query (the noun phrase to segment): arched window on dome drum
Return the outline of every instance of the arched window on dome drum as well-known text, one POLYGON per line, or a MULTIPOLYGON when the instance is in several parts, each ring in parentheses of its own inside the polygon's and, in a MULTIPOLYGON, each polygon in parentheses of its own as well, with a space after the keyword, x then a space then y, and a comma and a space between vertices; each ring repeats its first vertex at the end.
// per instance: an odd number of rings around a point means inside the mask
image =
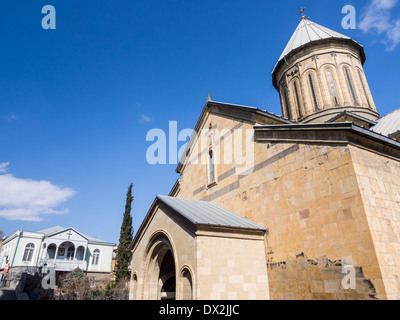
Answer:
POLYGON ((335 101, 336 106, 338 103, 338 102, 335 89, 331 73, 330 69, 328 69, 330 68, 326 69, 328 78, 330 85, 331 91, 335 101))
POLYGON ((314 104, 315 110, 319 110, 315 92, 313 83, 311 74, 308 75, 310 86, 312 93, 314 104))
POLYGON ((371 106, 369 101, 367 93, 365 88, 364 83, 362 79, 362 76, 360 70, 358 70, 358 73, 359 77, 363 90, 365 97, 367 101, 367 103, 369 107, 371 106))
POLYGON ((285 88, 283 91, 284 100, 286 109, 287 109, 288 117, 290 119, 292 118, 290 106, 287 95, 287 91, 285 88))
POLYGON ((298 117, 301 118, 302 116, 301 110, 299 97, 298 93, 297 86, 296 82, 294 82, 294 88, 296 97, 298 112, 298 117))
POLYGON ((347 68, 345 67, 344 69, 345 71, 348 83, 353 99, 354 104, 358 104, 356 99, 355 95, 351 81, 349 73, 347 68))

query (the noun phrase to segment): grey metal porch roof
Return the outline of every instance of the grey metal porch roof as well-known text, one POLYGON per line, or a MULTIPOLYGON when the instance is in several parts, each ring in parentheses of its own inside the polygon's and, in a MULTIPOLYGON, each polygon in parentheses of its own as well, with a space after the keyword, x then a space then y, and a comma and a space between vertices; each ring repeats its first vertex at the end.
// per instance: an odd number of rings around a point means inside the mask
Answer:
POLYGON ((378 122, 375 126, 371 128, 371 130, 377 133, 387 136, 400 130, 400 108, 396 110, 395 110, 384 116, 377 121, 378 122))
POLYGON ((267 229, 256 223, 211 202, 196 200, 192 200, 180 198, 157 195, 157 199, 196 225, 205 225, 216 226, 231 227, 247 229, 261 230, 266 231, 267 229))

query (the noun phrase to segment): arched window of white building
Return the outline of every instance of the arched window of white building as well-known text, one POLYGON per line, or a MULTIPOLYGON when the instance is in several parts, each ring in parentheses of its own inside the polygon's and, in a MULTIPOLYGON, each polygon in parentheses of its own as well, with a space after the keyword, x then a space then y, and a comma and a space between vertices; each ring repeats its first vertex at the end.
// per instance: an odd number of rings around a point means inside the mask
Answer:
POLYGON ((55 244, 54 243, 50 244, 47 248, 47 259, 54 259, 55 257, 56 249, 57 249, 55 244))
POLYGON ((33 261, 32 260, 33 254, 35 246, 33 243, 28 243, 25 248, 25 249, 22 261, 27 262, 33 261))
POLYGON ((99 263, 100 255, 100 251, 99 249, 95 249, 93 252, 92 261, 92 265, 98 265, 99 263))
POLYGON ((74 256, 74 254, 75 250, 73 246, 72 246, 68 248, 67 253, 67 260, 73 260, 74 256))

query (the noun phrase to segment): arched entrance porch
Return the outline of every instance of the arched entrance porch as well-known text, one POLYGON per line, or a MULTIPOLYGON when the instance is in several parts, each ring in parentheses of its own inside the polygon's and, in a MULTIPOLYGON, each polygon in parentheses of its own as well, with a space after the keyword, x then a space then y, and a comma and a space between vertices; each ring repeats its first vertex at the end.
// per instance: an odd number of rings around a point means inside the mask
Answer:
POLYGON ((144 284, 145 284, 144 293, 145 299, 154 300, 175 300, 176 296, 176 272, 174 251, 171 242, 166 234, 160 232, 153 237, 148 246, 146 260, 148 266, 144 284))

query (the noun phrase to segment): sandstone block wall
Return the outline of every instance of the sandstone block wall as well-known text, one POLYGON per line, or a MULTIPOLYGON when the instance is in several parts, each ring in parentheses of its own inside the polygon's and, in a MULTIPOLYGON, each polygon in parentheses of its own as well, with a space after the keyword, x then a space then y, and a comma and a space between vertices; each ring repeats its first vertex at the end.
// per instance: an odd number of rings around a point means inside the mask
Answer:
POLYGON ((242 233, 244 232, 239 230, 221 230, 214 228, 206 230, 195 230, 188 224, 168 216, 163 209, 158 208, 149 222, 134 249, 131 265, 130 299, 158 299, 156 292, 160 289, 158 285, 161 260, 157 256, 157 247, 164 245, 154 240, 154 236, 161 233, 168 236, 168 244, 173 254, 176 277, 176 299, 199 299, 203 300, 228 299, 269 299, 268 279, 265 252, 264 231, 242 233), (147 249, 155 247, 154 252, 147 249))
POLYGON ((354 147, 350 147, 354 167, 369 229, 372 237, 380 271, 382 275, 383 283, 388 299, 400 299, 400 165, 399 161, 358 148, 354 147))
MULTIPOLYGON (((395 298, 398 294, 398 261, 400 261, 397 238, 400 234, 398 219, 400 215, 399 204, 399 161, 343 143, 339 144, 325 143, 279 143, 255 142, 254 147, 254 166, 248 175, 238 175, 235 164, 220 163, 216 165, 216 184, 209 186, 207 180, 207 164, 194 164, 186 166, 183 172, 179 197, 189 198, 214 202, 267 228, 266 246, 267 264, 285 262, 302 253, 309 259, 315 261, 324 256, 329 260, 346 262, 361 270, 363 279, 371 284, 371 290, 364 294, 378 299, 395 298)), ((240 122, 231 118, 210 114, 205 125, 210 123, 217 128, 240 128, 244 130, 252 127, 253 123, 240 122)), ((273 270, 269 268, 271 299, 282 297, 273 293, 282 293, 273 286, 278 285, 274 279, 273 270)), ((349 293, 340 291, 333 294, 328 289, 324 298, 347 298, 349 293)), ((226 134, 224 138, 213 145, 223 151, 229 139, 226 134)), ((321 292, 313 292, 309 286, 304 293, 321 298, 321 292)), ((205 151, 199 146, 194 146, 191 152, 200 154, 205 151)), ((297 292, 288 290, 288 297, 302 298, 297 292)), ((357 296, 362 293, 354 292, 357 296)))
POLYGON ((272 298, 282 300, 333 300, 337 299, 344 300, 376 300, 376 290, 370 279, 366 279, 362 267, 356 267, 352 270, 354 277, 350 281, 350 271, 343 260, 331 261, 325 256, 320 257, 316 260, 309 259, 302 253, 283 262, 268 263, 269 275, 269 280, 272 298))
POLYGON ((267 269, 265 262, 265 250, 263 237, 248 239, 237 236, 233 238, 201 236, 197 239, 198 257, 198 262, 197 277, 198 287, 197 298, 203 300, 256 300, 254 299, 263 300, 269 299, 269 293, 267 269))

